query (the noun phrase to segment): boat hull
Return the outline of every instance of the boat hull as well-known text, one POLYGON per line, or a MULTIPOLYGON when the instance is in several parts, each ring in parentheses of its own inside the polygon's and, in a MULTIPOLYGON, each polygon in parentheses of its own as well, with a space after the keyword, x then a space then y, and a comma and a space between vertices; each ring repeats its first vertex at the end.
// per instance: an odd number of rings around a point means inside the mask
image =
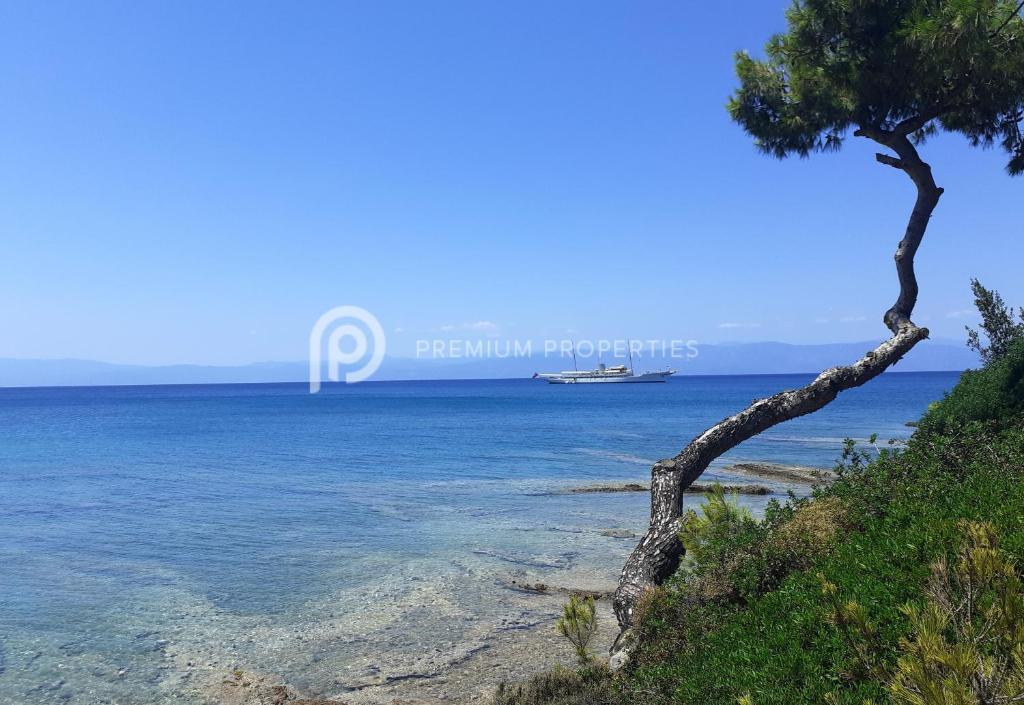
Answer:
POLYGON ((673 372, 669 371, 662 372, 651 372, 638 375, 606 376, 595 376, 591 377, 583 376, 560 377, 556 376, 544 377, 549 384, 593 384, 598 383, 602 384, 615 383, 664 383, 673 372))

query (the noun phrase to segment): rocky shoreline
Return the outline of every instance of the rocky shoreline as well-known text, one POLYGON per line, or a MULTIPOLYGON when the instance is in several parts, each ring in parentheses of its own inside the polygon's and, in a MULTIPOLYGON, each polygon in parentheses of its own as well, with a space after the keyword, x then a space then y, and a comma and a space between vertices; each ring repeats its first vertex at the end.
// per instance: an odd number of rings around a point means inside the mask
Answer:
MULTIPOLYGON (((219 705, 438 705, 454 703, 488 703, 499 683, 520 681, 557 664, 572 665, 573 653, 554 630, 554 624, 567 597, 574 594, 596 599, 599 629, 596 653, 606 653, 618 631, 610 603, 615 585, 608 582, 612 575, 582 577, 577 573, 567 573, 568 566, 547 556, 509 556, 482 549, 473 552, 493 560, 516 565, 504 576, 493 576, 494 598, 507 606, 506 616, 463 635, 462 639, 420 654, 393 659, 387 646, 379 643, 380 653, 373 654, 374 642, 366 642, 365 666, 358 679, 340 681, 322 697, 314 697, 273 674, 237 670, 228 672, 207 671, 205 691, 210 701, 219 705)), ((717 472, 753 480, 750 484, 724 484, 727 491, 747 495, 766 495, 784 492, 793 485, 806 487, 828 481, 831 474, 815 468, 764 463, 738 463, 717 472)), ((564 488, 548 495, 576 495, 648 492, 648 485, 636 482, 564 488)), ((641 535, 642 526, 587 530, 610 539, 619 539, 623 552, 641 535)), ((688 488, 691 493, 705 493, 713 483, 701 482, 688 488)), ((316 651, 313 639, 306 645, 316 651)))
POLYGON ((483 638, 454 653, 427 655, 423 667, 411 672, 385 676, 376 681, 351 687, 347 692, 327 698, 310 697, 275 676, 238 670, 220 676, 218 681, 210 683, 207 691, 215 705, 449 705, 453 703, 488 703, 499 683, 520 681, 556 665, 570 665, 574 662, 571 650, 554 630, 554 623, 568 594, 580 594, 594 597, 597 604, 599 629, 594 646, 595 653, 607 653, 617 632, 615 618, 611 606, 612 587, 577 589, 511 580, 503 587, 528 599, 533 618, 505 627, 498 626, 483 638))

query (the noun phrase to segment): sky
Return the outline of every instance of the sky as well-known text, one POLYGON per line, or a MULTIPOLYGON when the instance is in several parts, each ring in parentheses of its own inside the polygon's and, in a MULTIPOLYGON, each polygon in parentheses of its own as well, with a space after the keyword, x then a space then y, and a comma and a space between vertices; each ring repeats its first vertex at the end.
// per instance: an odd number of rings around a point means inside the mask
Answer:
MULTIPOLYGON (((358 305, 375 314, 387 334, 389 353, 411 354, 415 339, 440 336, 634 338, 811 343, 881 339, 887 332, 879 319, 898 293, 891 259, 914 199, 907 177, 874 161, 872 144, 850 137, 840 153, 780 161, 761 155, 723 107, 734 88, 733 53, 740 48, 758 52, 771 33, 783 30, 785 2, 446 2, 245 2, 5 2, 0 24, 0 357, 89 359, 142 364, 228 364, 305 358, 312 323, 331 306, 358 305)), ((970 148, 961 137, 942 136, 922 149, 945 193, 917 258, 921 294, 915 319, 939 338, 962 339, 964 322, 972 322, 969 280, 974 275, 1015 303, 1024 303, 1019 205, 1024 181, 1005 175, 1003 154, 970 148)))

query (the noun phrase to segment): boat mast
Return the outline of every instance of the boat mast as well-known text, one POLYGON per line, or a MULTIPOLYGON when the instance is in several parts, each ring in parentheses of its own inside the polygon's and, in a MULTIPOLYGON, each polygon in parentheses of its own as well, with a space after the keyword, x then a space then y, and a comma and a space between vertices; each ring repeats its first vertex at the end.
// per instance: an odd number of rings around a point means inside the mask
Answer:
POLYGON ((635 372, 633 366, 633 361, 631 351, 631 340, 627 339, 630 367, 630 373, 635 376, 635 372))
POLYGON ((575 351, 574 340, 571 339, 571 343, 572 353, 574 364, 574 371, 578 372, 578 370, 575 351))

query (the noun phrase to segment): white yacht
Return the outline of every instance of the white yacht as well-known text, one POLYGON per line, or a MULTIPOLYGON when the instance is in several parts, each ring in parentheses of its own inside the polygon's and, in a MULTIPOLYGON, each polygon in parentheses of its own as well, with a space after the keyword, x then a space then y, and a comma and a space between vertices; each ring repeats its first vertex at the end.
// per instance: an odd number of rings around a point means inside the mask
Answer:
POLYGON ((654 372, 646 372, 638 375, 625 365, 620 365, 608 367, 602 362, 597 369, 586 371, 566 371, 555 373, 535 373, 533 378, 544 380, 552 384, 605 383, 641 383, 664 382, 676 372, 670 369, 654 372))

